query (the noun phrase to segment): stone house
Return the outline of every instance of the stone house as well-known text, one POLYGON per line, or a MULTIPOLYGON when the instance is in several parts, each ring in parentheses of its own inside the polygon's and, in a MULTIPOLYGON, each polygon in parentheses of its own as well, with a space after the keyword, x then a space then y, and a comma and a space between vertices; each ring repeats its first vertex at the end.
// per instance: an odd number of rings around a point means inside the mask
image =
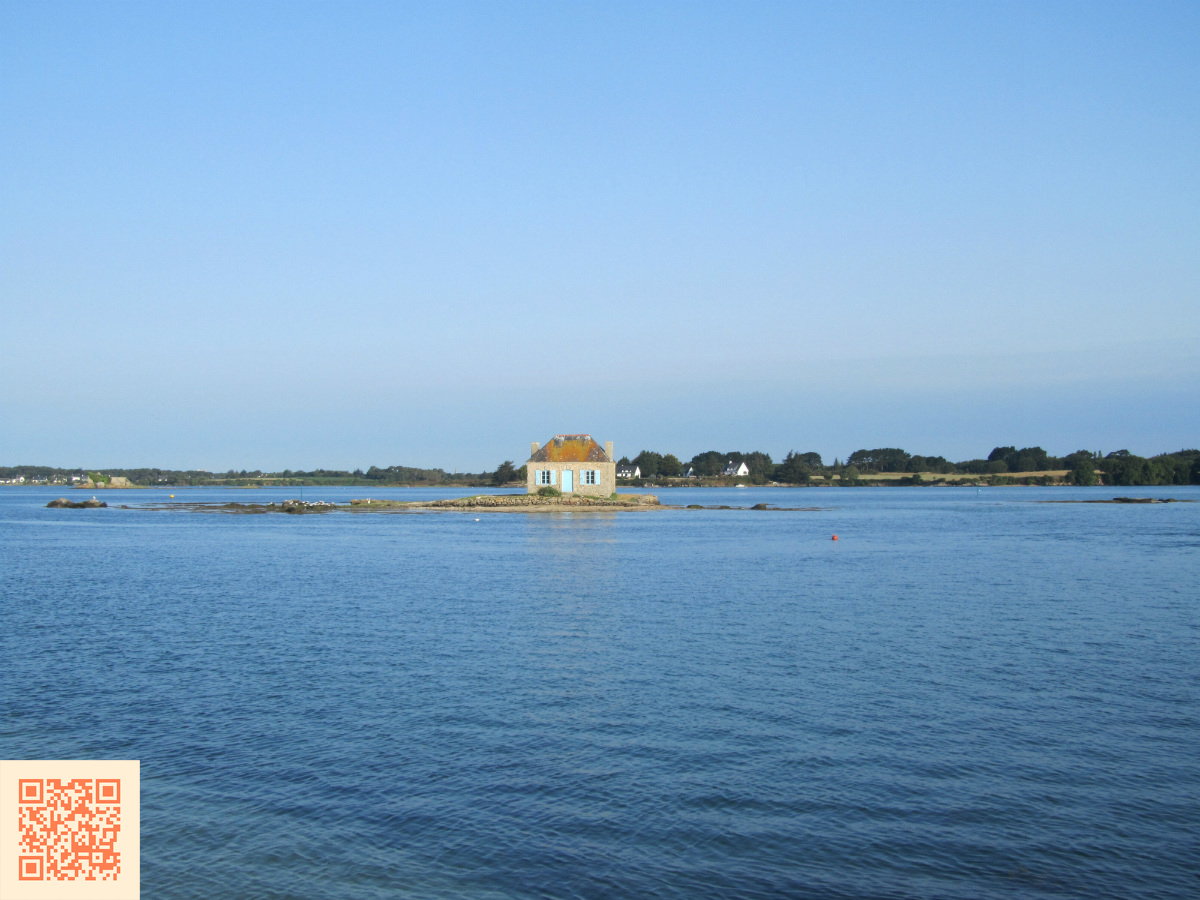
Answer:
POLYGON ((603 448, 588 434, 556 435, 543 446, 534 441, 531 445, 531 456, 527 462, 527 493, 534 493, 544 487, 553 487, 563 492, 608 497, 616 490, 615 467, 612 442, 606 442, 603 448))

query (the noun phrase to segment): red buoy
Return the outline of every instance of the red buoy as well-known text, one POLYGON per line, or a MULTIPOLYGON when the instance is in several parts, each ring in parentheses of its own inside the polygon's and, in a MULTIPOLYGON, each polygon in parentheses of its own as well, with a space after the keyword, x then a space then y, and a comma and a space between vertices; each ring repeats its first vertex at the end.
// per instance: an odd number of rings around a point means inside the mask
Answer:
POLYGON ((835 541, 839 540, 838 535, 835 534, 832 536, 832 540, 835 541))

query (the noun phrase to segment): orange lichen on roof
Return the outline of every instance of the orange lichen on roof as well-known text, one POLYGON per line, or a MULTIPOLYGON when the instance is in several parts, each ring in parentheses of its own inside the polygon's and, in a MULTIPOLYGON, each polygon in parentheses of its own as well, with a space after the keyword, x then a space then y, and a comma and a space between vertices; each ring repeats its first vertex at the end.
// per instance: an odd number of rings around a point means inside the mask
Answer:
POLYGON ((588 434, 575 434, 573 435, 556 435, 531 456, 529 462, 609 462, 604 449, 588 434))

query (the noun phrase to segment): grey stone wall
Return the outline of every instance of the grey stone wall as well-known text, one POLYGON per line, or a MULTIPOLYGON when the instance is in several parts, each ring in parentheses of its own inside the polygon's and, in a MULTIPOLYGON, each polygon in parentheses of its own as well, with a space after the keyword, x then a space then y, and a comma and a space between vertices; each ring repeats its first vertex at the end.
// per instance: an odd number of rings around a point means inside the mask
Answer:
POLYGON ((602 462, 536 463, 531 461, 527 464, 527 493, 535 493, 542 485, 535 484, 535 475, 537 470, 552 470, 556 472, 553 487, 562 490, 561 471, 566 470, 573 470, 574 493, 592 496, 608 497, 618 489, 615 474, 615 463, 611 461, 602 462), (599 485, 587 485, 581 483, 581 472, 590 469, 595 469, 601 472, 599 485))

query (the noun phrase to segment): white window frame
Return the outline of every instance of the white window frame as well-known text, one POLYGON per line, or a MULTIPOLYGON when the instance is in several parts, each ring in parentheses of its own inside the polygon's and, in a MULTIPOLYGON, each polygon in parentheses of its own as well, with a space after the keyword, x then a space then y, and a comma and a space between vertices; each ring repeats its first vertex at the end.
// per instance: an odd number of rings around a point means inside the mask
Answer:
POLYGON ((542 485, 553 485, 554 482, 553 477, 553 470, 538 470, 538 475, 537 484, 542 485))

